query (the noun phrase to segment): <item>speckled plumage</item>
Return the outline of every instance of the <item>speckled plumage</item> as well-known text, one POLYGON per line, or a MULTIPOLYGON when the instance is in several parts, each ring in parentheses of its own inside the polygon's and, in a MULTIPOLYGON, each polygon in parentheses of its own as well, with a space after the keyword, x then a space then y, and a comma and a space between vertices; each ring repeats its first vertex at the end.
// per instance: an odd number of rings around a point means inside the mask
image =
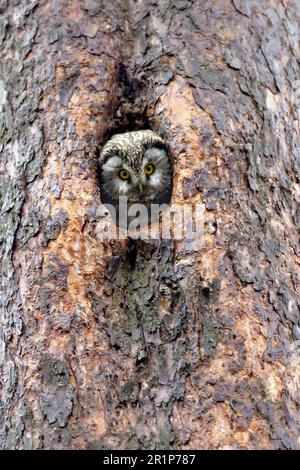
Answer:
MULTIPOLYGON (((100 189, 102 202, 105 204, 112 204, 116 209, 118 215, 119 205, 119 196, 126 196, 128 203, 128 209, 134 204, 145 204, 149 215, 151 208, 151 204, 166 204, 170 202, 172 187, 172 167, 170 159, 168 155, 167 146, 163 139, 153 131, 149 130, 143 130, 139 131, 129 132, 114 135, 102 148, 99 161, 100 167, 100 189), (119 176, 120 169, 126 169, 130 175, 129 181, 122 181, 119 176), (146 176, 144 169, 149 163, 153 164, 155 169, 152 175, 146 176)), ((148 223, 155 221, 149 218, 148 223)), ((129 222, 134 218, 128 217, 129 222)))

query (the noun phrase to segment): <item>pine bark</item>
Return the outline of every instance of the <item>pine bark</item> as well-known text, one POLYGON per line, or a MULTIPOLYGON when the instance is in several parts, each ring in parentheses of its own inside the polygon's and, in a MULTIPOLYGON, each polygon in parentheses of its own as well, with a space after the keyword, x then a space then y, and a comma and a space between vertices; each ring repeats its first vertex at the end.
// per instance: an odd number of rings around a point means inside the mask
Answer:
POLYGON ((0 303, 1 332, 0 349, 0 448, 8 449, 298 449, 300 428, 299 315, 300 142, 299 113, 295 87, 300 73, 300 9, 298 0, 216 0, 145 0, 137 1, 65 0, 0 0, 0 272, 1 280, 0 303), (98 150, 112 133, 151 127, 168 141, 174 164, 173 203, 205 203, 205 230, 203 247, 194 253, 184 241, 137 242, 136 263, 132 266, 128 241, 102 241, 97 234, 97 207, 101 204, 97 168, 98 150))

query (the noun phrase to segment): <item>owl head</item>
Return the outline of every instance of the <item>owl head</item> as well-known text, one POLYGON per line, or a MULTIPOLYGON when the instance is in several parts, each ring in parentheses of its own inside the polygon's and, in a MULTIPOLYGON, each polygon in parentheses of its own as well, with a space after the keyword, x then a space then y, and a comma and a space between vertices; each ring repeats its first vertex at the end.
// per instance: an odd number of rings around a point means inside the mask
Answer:
MULTIPOLYGON (((168 153, 166 144, 162 138, 151 130, 142 130, 140 131, 130 132, 114 135, 103 147, 100 154, 100 189, 102 202, 105 204, 112 204, 119 211, 119 197, 127 198, 128 210, 134 204, 144 204, 149 214, 151 209, 151 204, 168 204, 171 198, 172 184, 172 166, 168 153)), ((149 223, 154 221, 149 219, 149 223)))

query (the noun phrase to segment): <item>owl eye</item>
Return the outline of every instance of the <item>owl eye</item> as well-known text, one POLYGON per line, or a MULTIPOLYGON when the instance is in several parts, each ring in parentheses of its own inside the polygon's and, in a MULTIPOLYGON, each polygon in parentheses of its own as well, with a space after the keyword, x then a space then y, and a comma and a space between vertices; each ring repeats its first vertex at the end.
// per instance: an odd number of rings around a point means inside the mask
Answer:
POLYGON ((119 175, 120 179, 124 180, 128 180, 130 177, 130 175, 128 171, 124 169, 122 169, 119 171, 119 175))
POLYGON ((150 175, 154 173, 155 168, 153 164, 149 164, 145 166, 144 171, 146 175, 150 175))

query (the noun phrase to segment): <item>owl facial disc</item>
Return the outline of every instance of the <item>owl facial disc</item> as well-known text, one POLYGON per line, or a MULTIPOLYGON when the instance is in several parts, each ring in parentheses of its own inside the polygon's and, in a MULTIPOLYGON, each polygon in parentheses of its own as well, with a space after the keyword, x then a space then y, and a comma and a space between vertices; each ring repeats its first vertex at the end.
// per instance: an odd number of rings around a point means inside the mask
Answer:
POLYGON ((102 203, 108 206, 111 213, 115 212, 115 223, 120 226, 120 208, 124 206, 120 204, 120 198, 126 197, 127 207, 127 221, 124 225, 128 226, 133 220, 134 205, 144 205, 147 221, 143 220, 143 225, 158 222, 157 207, 155 218, 151 210, 151 206, 165 205, 170 202, 172 190, 172 165, 168 153, 166 144, 162 138, 150 129, 114 135, 103 147, 100 154, 100 191, 102 203))

